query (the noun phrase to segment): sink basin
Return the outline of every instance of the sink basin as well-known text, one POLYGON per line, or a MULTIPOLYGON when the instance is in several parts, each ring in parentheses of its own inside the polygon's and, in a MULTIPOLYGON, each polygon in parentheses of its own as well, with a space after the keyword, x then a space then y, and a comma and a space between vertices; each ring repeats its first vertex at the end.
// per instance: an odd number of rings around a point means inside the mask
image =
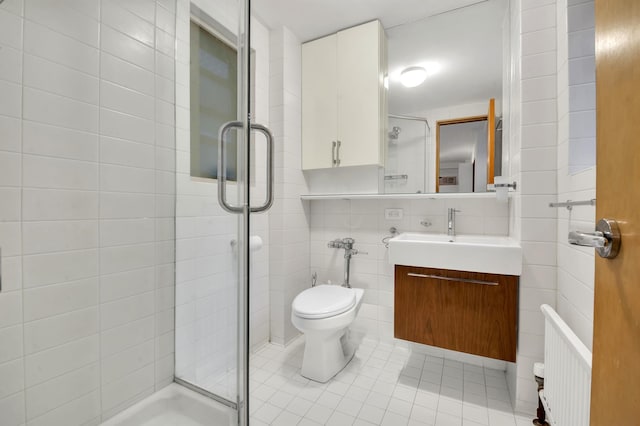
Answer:
POLYGON ((393 264, 476 272, 490 273, 506 275, 521 275, 522 269, 522 249, 517 241, 507 237, 471 235, 458 235, 453 237, 443 234, 409 233, 403 233, 389 240, 389 262, 393 264))

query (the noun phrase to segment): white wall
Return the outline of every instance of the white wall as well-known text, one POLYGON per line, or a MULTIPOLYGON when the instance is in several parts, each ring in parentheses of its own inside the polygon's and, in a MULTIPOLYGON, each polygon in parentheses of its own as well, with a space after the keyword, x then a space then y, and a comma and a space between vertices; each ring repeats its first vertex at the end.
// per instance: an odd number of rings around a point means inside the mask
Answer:
POLYGON ((112 0, 71 1, 7 0, 0 7, 0 245, 2 249, 3 290, 0 294, 0 422, 5 426, 22 424, 45 425, 96 424, 173 380, 174 210, 174 25, 174 2, 170 0, 131 2, 112 0))
POLYGON ((557 111, 556 88, 556 19, 555 0, 541 1, 512 1, 512 54, 515 62, 512 66, 512 89, 510 115, 511 149, 511 177, 518 182, 519 190, 514 200, 512 213, 513 217, 512 236, 520 238, 523 249, 524 264, 520 284, 520 313, 519 346, 516 368, 508 368, 508 380, 516 410, 531 413, 535 410, 537 397, 532 372, 532 364, 543 359, 544 322, 538 306, 546 302, 555 308, 556 292, 556 210, 548 208, 548 203, 554 200, 557 189, 556 172, 557 111))
MULTIPOLYGON (((595 198, 595 166, 576 172, 576 165, 588 166, 595 157, 590 141, 595 141, 595 64, 594 4, 593 0, 577 1, 558 0, 558 117, 558 200, 586 200, 595 198)), ((588 348, 592 348, 593 328, 594 276, 594 249, 569 245, 566 238, 570 229, 591 232, 595 227, 595 206, 579 206, 570 211, 558 209, 558 279, 557 311, 588 348)))
MULTIPOLYGON (((236 367, 237 314, 237 256, 230 243, 237 238, 239 216, 225 212, 217 202, 217 181, 190 177, 190 145, 189 40, 190 4, 188 0, 179 0, 177 15, 177 31, 178 35, 176 89, 177 106, 176 235, 176 376, 231 399, 235 397, 235 374, 226 374, 236 367)), ((262 249, 252 254, 253 265, 251 278, 252 294, 251 303, 252 345, 260 345, 268 340, 269 249, 268 214, 252 215, 251 234, 260 236, 264 243, 262 249)), ((260 123, 269 124, 269 32, 261 23, 254 20, 251 45, 255 52, 255 120, 260 123)), ((231 33, 235 32, 239 7, 236 2, 220 0, 216 2, 204 1, 195 2, 199 8, 231 33)), ((252 186, 252 205, 262 204, 265 193, 265 145, 263 137, 256 137, 255 182, 252 186)), ((227 198, 232 203, 236 202, 237 186, 229 182, 227 198)))
POLYGON ((272 343, 287 344, 300 333, 291 323, 291 304, 296 295, 302 290, 309 279, 309 244, 308 203, 300 201, 300 195, 308 193, 305 177, 301 169, 301 43, 293 33, 286 28, 279 28, 270 32, 270 58, 271 62, 270 97, 270 123, 275 139, 275 197, 274 204, 270 212, 270 227, 269 231, 271 244, 270 269, 270 309, 271 313, 270 334, 272 343))

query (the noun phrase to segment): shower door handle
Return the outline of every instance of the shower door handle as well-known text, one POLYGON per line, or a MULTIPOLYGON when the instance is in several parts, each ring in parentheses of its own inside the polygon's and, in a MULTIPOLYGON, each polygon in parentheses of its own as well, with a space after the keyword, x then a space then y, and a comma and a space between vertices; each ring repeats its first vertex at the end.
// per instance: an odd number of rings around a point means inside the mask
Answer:
MULTIPOLYGON (((232 129, 237 128, 243 129, 244 125, 241 121, 232 121, 226 123, 221 127, 220 131, 218 151, 218 169, 217 173, 218 185, 218 200, 223 209, 231 213, 242 213, 243 209, 241 206, 234 206, 229 204, 226 199, 226 180, 227 182, 225 152, 228 132, 232 129)), ((259 124, 250 124, 251 130, 255 130, 265 135, 267 142, 267 177, 266 200, 263 205, 256 207, 250 207, 250 212, 254 213, 263 212, 269 209, 273 203, 273 192, 274 146, 274 139, 272 134, 267 127, 259 124)))
POLYGON ((250 208, 250 212, 255 213, 263 212, 269 209, 273 203, 273 190, 274 178, 273 174, 274 164, 274 138, 270 130, 265 126, 258 124, 251 124, 251 130, 255 130, 265 135, 267 143, 267 164, 266 201, 262 206, 250 208))
POLYGON ((226 172, 225 148, 227 135, 230 130, 236 128, 242 129, 244 126, 243 122, 239 121, 231 121, 222 125, 219 135, 218 154, 217 182, 218 186, 218 200, 223 209, 231 213, 243 213, 243 208, 239 206, 234 206, 227 203, 226 198, 226 183, 227 179, 226 172))

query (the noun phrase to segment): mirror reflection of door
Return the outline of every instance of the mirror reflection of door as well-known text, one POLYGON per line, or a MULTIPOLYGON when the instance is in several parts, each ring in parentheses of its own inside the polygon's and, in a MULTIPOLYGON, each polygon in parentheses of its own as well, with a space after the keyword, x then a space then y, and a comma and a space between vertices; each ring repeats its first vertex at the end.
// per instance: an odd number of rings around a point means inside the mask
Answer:
POLYGON ((500 136, 496 144, 496 134, 500 135, 499 126, 496 126, 495 107, 495 101, 491 98, 487 115, 475 116, 438 121, 436 125, 436 192, 445 193, 487 192, 487 184, 493 183, 496 172, 495 168, 501 156, 500 136))

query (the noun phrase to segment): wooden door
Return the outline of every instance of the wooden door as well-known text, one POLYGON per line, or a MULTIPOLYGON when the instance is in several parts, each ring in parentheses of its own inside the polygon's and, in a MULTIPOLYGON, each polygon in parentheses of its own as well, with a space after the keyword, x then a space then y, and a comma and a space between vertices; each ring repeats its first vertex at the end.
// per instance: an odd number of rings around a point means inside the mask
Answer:
POLYGON ((596 256, 592 393, 591 404, 591 425, 640 425, 640 249, 639 241, 640 231, 640 2, 636 0, 596 0, 596 87, 597 109, 597 218, 610 218, 618 221, 622 237, 620 253, 617 258, 608 261, 596 256))

